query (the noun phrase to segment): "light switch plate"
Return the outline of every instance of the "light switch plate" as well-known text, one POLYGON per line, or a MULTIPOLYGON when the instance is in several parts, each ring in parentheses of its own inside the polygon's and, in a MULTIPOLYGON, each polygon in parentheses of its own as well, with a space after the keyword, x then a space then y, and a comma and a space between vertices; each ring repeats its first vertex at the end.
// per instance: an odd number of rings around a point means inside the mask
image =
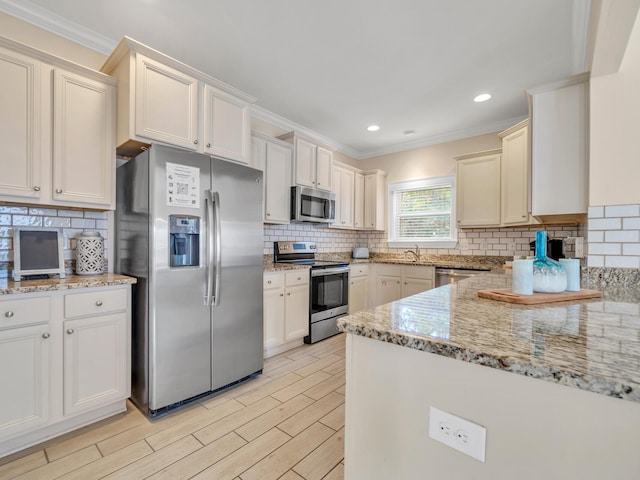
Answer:
POLYGON ((486 428, 431 406, 430 405, 429 418, 429 437, 459 451, 476 459, 484 463, 485 459, 486 439, 486 428))

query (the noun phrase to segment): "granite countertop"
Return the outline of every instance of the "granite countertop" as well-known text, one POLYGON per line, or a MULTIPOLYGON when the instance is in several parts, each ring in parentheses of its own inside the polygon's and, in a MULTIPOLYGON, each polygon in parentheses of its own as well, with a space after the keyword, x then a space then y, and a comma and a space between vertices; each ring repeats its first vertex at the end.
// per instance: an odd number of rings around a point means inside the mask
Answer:
POLYGON ((618 288, 583 284, 583 288, 603 290, 603 298, 534 305, 520 305, 479 298, 476 292, 481 289, 511 287, 511 274, 488 273, 453 284, 426 291, 388 304, 338 319, 339 330, 373 339, 448 357, 626 400, 640 402, 640 287, 618 288))
POLYGON ((0 278, 0 295, 41 292, 94 287, 101 287, 118 285, 133 284, 137 282, 136 278, 110 273, 106 273, 101 275, 82 276, 78 275, 66 275, 65 279, 54 278, 34 280, 26 280, 19 282, 15 282, 7 278, 0 278))

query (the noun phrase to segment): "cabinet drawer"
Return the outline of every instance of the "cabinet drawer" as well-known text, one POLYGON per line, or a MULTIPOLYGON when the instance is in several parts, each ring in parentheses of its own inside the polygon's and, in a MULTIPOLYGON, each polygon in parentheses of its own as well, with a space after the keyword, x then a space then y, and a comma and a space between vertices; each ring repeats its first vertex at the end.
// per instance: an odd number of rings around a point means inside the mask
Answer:
POLYGON ((285 273, 285 282, 286 286, 292 286, 299 285, 308 284, 309 280, 309 271, 306 269, 301 269, 293 271, 285 273))
POLYGON ((284 284, 284 274, 280 273, 267 273, 269 274, 264 274, 263 279, 263 289, 268 289, 283 288, 284 284))
POLYGON ((351 265, 350 275, 353 279, 353 277, 358 277, 367 276, 368 274, 369 269, 368 265, 351 265))
POLYGON ((434 279, 435 268, 430 266, 404 266, 403 274, 405 278, 428 279, 434 279))
POLYGON ((377 264, 375 268, 376 274, 380 275, 389 276, 395 276, 402 277, 402 265, 384 264, 377 264))
POLYGON ((0 301, 0 328, 18 327, 48 322, 50 314, 50 301, 48 297, 39 297, 37 298, 31 298, 8 300, 4 300, 0 301))
POLYGON ((64 298, 64 306, 65 318, 72 318, 93 315, 97 315, 126 310, 127 306, 127 289, 117 289, 115 290, 104 290, 73 294, 66 294, 64 298))

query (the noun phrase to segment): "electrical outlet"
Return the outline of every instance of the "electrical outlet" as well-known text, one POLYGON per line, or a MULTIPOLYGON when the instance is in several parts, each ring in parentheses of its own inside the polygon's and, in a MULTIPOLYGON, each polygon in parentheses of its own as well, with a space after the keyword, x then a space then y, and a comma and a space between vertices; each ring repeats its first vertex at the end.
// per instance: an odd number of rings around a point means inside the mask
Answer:
POLYGON ((515 240, 511 239, 509 239, 506 244, 506 251, 510 252, 510 255, 514 255, 515 253, 516 246, 515 245, 515 240))
POLYGON ((584 238, 582 237, 575 237, 574 244, 575 254, 574 252, 575 258, 583 258, 584 256, 584 238))
POLYGON ((482 238, 484 239, 480 239, 479 246, 479 250, 486 251, 487 247, 487 243, 486 239, 482 238))
POLYGON ((459 451, 476 459, 484 463, 485 459, 486 439, 486 428, 431 406, 429 413, 429 437, 459 451))
POLYGON ((465 239, 466 240, 460 240, 459 243, 459 248, 461 251, 465 251, 469 250, 469 241, 465 239))

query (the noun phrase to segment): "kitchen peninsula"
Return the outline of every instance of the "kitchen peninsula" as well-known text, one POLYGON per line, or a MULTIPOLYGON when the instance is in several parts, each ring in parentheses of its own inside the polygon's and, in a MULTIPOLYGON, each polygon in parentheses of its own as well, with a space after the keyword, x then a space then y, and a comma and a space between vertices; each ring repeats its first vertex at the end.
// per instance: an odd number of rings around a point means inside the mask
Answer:
POLYGON ((536 478, 625 479, 637 478, 640 462, 637 449, 640 439, 640 291, 639 287, 619 288, 586 285, 582 287, 603 290, 603 299, 528 306, 504 303, 476 297, 479 289, 510 287, 509 275, 492 273, 434 289, 340 319, 339 327, 347 333, 347 374, 345 479, 471 478, 476 479, 536 478), (429 438, 429 408, 433 406, 486 428, 486 461, 482 463, 429 438))

